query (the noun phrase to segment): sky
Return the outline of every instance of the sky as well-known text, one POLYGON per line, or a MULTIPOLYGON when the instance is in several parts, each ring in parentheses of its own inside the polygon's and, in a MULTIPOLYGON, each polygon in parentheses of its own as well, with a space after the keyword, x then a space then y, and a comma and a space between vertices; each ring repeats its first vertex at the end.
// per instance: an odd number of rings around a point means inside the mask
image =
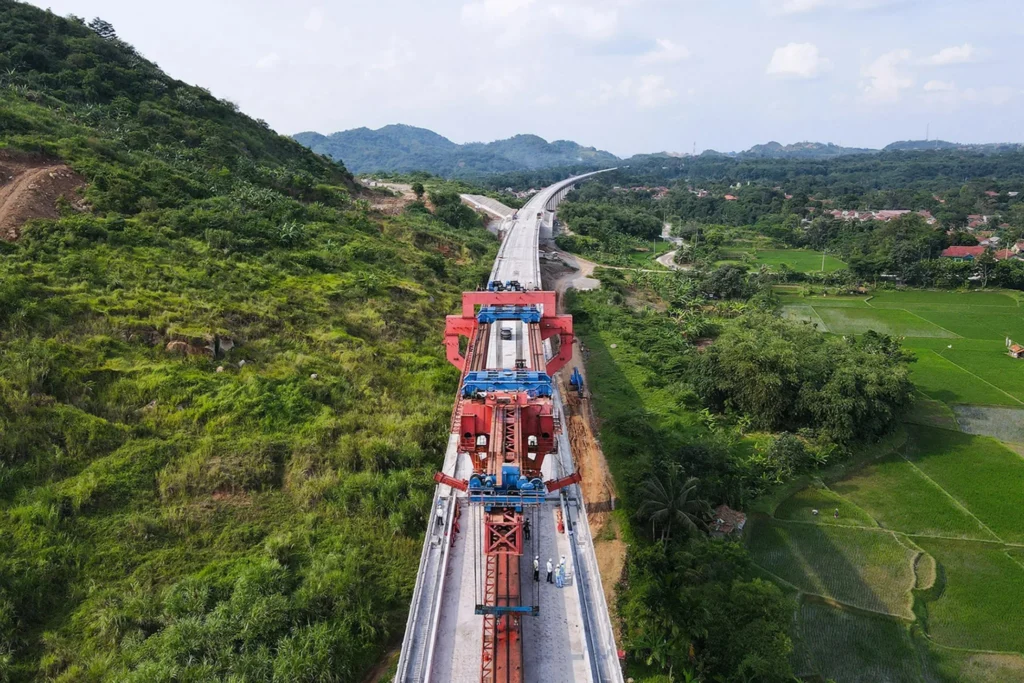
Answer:
POLYGON ((60 15, 98 16, 114 24, 118 34, 173 77, 204 87, 285 135, 313 129, 323 133, 401 123, 429 128, 458 143, 499 139, 529 132, 550 140, 567 139, 625 156, 645 152, 736 151, 771 140, 787 143, 809 140, 876 148, 897 140, 932 138, 964 142, 1024 142, 1024 22, 1020 22, 1021 0, 387 0, 177 0, 168 3, 131 0, 32 0, 60 15))

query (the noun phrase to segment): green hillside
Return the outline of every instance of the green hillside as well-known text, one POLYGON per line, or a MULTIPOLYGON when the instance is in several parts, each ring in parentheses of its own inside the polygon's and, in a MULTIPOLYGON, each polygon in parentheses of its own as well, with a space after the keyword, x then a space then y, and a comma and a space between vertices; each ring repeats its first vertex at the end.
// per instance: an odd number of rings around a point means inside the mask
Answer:
POLYGON ((342 162, 355 173, 380 171, 401 172, 424 171, 446 177, 469 177, 487 174, 561 167, 600 167, 614 165, 620 160, 610 153, 582 146, 570 141, 548 142, 536 135, 518 135, 508 139, 487 143, 471 143, 459 145, 429 130, 406 125, 389 125, 376 130, 361 128, 334 133, 328 136, 311 132, 299 133, 293 138, 315 151, 342 162))
POLYGON ((16 242, 0 242, 0 681, 356 681, 402 633, 432 490, 430 475, 441 463, 457 373, 443 358, 440 329, 461 291, 484 279, 495 247, 483 228, 449 226, 420 209, 389 218, 374 212, 343 167, 328 162, 203 90, 172 79, 106 30, 9 0, 0 0, 0 165, 67 164, 86 181, 80 202, 58 200, 59 218, 29 221, 16 242))

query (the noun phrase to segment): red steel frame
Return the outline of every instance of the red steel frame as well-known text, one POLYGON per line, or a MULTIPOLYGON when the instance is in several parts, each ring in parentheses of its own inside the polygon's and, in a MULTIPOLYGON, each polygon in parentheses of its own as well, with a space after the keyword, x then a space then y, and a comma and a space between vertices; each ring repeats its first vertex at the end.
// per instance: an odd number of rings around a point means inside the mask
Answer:
MULTIPOLYGON (((531 397, 523 392, 505 393, 490 393, 484 398, 458 398, 452 420, 452 430, 459 435, 459 451, 470 454, 474 473, 494 476, 499 483, 503 464, 517 465, 521 473, 531 480, 540 477, 545 456, 557 450, 556 434, 561 430, 550 397, 531 397)), ((476 307, 490 305, 537 305, 542 311, 540 323, 529 323, 530 369, 553 375, 571 359, 573 339, 572 317, 556 313, 556 293, 535 291, 531 292, 469 292, 463 294, 461 315, 447 316, 445 342, 448 360, 465 374, 470 371, 485 369, 491 325, 477 323, 476 307), (558 355, 545 362, 542 342, 557 336, 559 340, 558 355), (465 356, 460 350, 462 336, 468 339, 465 356)), ((484 534, 482 551, 485 557, 483 605, 489 607, 521 607, 520 560, 523 553, 522 513, 513 508, 494 505, 484 513, 484 534)), ((521 613, 491 613, 483 614, 481 680, 485 683, 520 683, 523 679, 523 651, 521 613)), ((547 491, 553 491, 580 480, 579 473, 546 483, 547 491)), ((467 491, 467 482, 438 472, 434 480, 467 491)))
POLYGON ((552 376, 571 360, 573 336, 572 317, 556 313, 556 293, 546 291, 514 292, 467 292, 463 294, 461 315, 447 316, 446 323, 445 342, 448 361, 464 372, 470 367, 460 349, 460 338, 465 337, 472 341, 478 339, 477 333, 480 326, 476 318, 476 307, 488 305, 539 305, 543 311, 539 326, 539 342, 558 336, 560 343, 557 355, 544 364, 542 346, 535 343, 536 332, 531 331, 531 349, 534 357, 532 370, 542 370, 552 376))

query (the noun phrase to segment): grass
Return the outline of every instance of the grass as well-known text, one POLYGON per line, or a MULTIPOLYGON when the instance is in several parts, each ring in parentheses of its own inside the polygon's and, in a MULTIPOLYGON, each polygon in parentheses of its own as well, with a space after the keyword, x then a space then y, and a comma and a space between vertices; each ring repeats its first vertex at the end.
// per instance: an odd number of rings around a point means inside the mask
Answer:
POLYGON ((1024 622, 1017 608, 1024 597, 1024 548, 1003 545, 1024 543, 1024 458, 992 438, 1024 443, 1024 364, 1005 355, 1004 337, 1024 338, 1024 320, 1017 295, 999 292, 883 291, 872 297, 801 297, 793 289, 782 291, 783 314, 834 334, 861 334, 870 329, 903 337, 903 345, 917 356, 911 373, 920 395, 906 420, 908 439, 902 453, 889 455, 851 473, 836 473, 840 480, 800 490, 776 508, 775 518, 752 525, 750 544, 762 566, 801 589, 855 607, 883 603, 891 614, 898 614, 896 597, 907 587, 907 575, 896 571, 889 579, 880 571, 867 572, 883 557, 900 567, 893 537, 870 529, 876 524, 894 531, 907 546, 923 549, 915 569, 918 625, 908 630, 904 625, 815 603, 805 597, 797 616, 803 672, 843 681, 881 680, 974 681, 981 683, 1024 680, 1024 657, 1002 652, 1024 652, 1024 622), (840 509, 839 521, 826 514, 810 516, 809 508, 840 509), (915 628, 927 632, 932 642, 918 640, 915 628), (818 532, 797 531, 796 520, 818 532))
POLYGON ((937 559, 944 575, 945 583, 940 596, 926 605, 928 630, 933 639, 941 644, 952 647, 1005 652, 1024 652, 1024 613, 1019 609, 1024 600, 1024 568, 1008 556, 1003 549, 989 545, 934 539, 921 539, 918 544, 937 559))
POLYGON ((918 361, 911 366, 911 378, 919 390, 929 397, 950 405, 961 404, 1000 405, 1020 405, 1013 395, 979 378, 936 351, 928 349, 912 348, 918 361))
POLYGON ((1004 338, 1024 339, 1024 319, 1016 295, 997 291, 968 292, 918 290, 882 291, 870 297, 802 297, 787 289, 781 295, 784 316, 816 324, 821 331, 844 335, 860 335, 870 330, 903 337, 905 347, 915 352, 919 360, 912 368, 912 379, 924 395, 950 405, 962 404, 1024 406, 1024 362, 1009 358, 1005 351, 1004 338))
POLYGON ((821 486, 811 486, 799 491, 781 503, 775 511, 774 515, 777 519, 791 521, 813 522, 825 525, 856 526, 864 526, 877 527, 878 525, 870 515, 859 507, 828 488, 821 486), (839 517, 835 518, 834 511, 839 509, 839 517), (813 515, 813 510, 819 510, 819 515, 813 515))
POLYGON ((821 596, 870 611, 911 619, 911 591, 916 582, 913 565, 917 552, 904 545, 890 533, 849 527, 774 521, 766 518, 757 518, 753 522, 750 534, 750 549, 753 559, 759 566, 805 592, 821 596))
POLYGON ((198 88, 174 80, 119 41, 105 40, 82 24, 22 3, 0 0, 0 38, 5 85, 0 90, 0 155, 32 162, 66 163, 86 179, 84 211, 66 207, 58 219, 29 222, 17 242, 0 244, 0 680, 360 680, 404 627, 434 486, 431 475, 443 458, 457 374, 438 345, 445 315, 457 309, 461 293, 486 279, 497 243, 455 198, 446 222, 422 210, 382 216, 346 172, 198 88), (216 334, 223 343, 216 359, 202 345, 216 334))
POLYGON ((980 652, 968 652, 935 646, 930 648, 935 668, 944 681, 963 681, 969 683, 1024 683, 1024 657, 1014 654, 999 654, 980 652))
POLYGON ((882 290, 872 296, 872 304, 892 304, 900 306, 920 304, 942 305, 946 306, 951 305, 987 306, 1010 308, 1017 307, 1018 303, 1013 295, 1001 292, 982 291, 916 290, 882 290))
POLYGON ((866 681, 968 681, 982 683, 1024 680, 1024 643, 1024 616, 1018 608, 1024 601, 1024 547, 1003 545, 1022 542, 1024 523, 1020 503, 1024 482, 1024 460, 993 439, 922 425, 907 425, 906 458, 894 453, 843 477, 826 488, 819 484, 801 490, 776 507, 775 518, 757 517, 750 524, 749 547, 758 566, 805 593, 795 619, 795 669, 804 676, 816 675, 842 683, 866 681), (912 628, 894 619, 857 612, 859 608, 916 621, 912 628), (855 610, 820 603, 815 596, 821 596, 855 610), (808 513, 812 506, 824 510, 817 518, 808 513), (840 520, 826 513, 839 507, 840 520), (923 631, 929 635, 927 642, 917 636, 923 631), (872 528, 876 524, 896 534, 872 528))
POLYGON ((824 269, 821 252, 803 249, 760 249, 748 248, 738 249, 734 248, 726 250, 723 254, 724 258, 715 265, 731 264, 738 265, 744 265, 743 254, 753 255, 754 260, 750 265, 751 270, 757 270, 761 265, 766 265, 776 269, 783 265, 788 266, 791 270, 802 273, 823 272, 833 272, 846 268, 846 264, 835 256, 826 255, 824 261, 824 269))
POLYGON ((859 335, 871 331, 903 337, 926 337, 955 338, 956 334, 919 317, 908 311, 897 309, 878 309, 822 306, 815 303, 814 310, 824 323, 828 332, 844 335, 859 335))
POLYGON ((955 411, 945 403, 930 398, 919 392, 915 397, 915 401, 909 413, 904 416, 904 421, 914 424, 937 427, 954 431, 960 431, 955 411))
POLYGON ((896 620, 859 614, 806 600, 799 609, 799 634, 810 661, 805 664, 809 670, 799 672, 804 675, 816 674, 839 683, 875 683, 882 681, 889 683, 917 683, 923 680, 934 680, 933 664, 914 640, 907 625, 896 620))
POLYGON ((1007 443, 1024 444, 1024 408, 966 405, 958 405, 954 408, 956 417, 962 431, 972 434, 992 437, 1007 443))
POLYGON ((998 540, 993 534, 902 457, 894 456, 870 465, 832 485, 837 494, 862 508, 882 527, 911 534, 941 535, 984 540, 998 540))
POLYGON ((937 429, 908 426, 910 437, 907 446, 907 456, 921 472, 940 486, 1004 541, 1011 543, 1024 543, 1024 507, 1021 503, 1021 493, 1024 489, 1024 460, 994 439, 937 429))

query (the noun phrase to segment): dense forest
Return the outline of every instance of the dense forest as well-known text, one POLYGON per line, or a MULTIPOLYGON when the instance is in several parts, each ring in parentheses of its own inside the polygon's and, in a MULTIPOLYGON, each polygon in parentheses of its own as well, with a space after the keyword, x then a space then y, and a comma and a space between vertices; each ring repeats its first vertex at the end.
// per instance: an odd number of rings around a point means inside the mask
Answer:
POLYGON ((60 216, 22 225, 19 239, 0 246, 0 680, 119 681, 356 681, 402 633, 436 469, 441 461, 457 374, 444 359, 437 325, 463 292, 486 278, 495 247, 478 220, 439 199, 440 219, 422 207, 387 217, 376 211, 345 169, 280 136, 199 88, 176 82, 122 41, 106 22, 61 17, 11 0, 0 0, 0 163, 34 168, 66 163, 85 183, 77 201, 60 200, 60 216))

